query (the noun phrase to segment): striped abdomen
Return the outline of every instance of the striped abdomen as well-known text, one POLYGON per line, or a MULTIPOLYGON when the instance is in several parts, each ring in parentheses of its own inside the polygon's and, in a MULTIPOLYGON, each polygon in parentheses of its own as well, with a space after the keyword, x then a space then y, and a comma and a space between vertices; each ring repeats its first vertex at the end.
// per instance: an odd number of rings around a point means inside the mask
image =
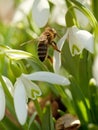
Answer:
POLYGON ((43 42, 39 42, 38 49, 38 55, 39 59, 43 62, 47 56, 48 45, 43 42))

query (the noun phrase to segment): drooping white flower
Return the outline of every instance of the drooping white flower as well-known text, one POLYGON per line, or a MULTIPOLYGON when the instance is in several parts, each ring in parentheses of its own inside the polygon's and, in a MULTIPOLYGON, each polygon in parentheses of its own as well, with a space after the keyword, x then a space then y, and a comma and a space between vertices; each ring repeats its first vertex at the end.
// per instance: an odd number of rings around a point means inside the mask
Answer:
POLYGON ((33 19, 37 26, 39 27, 43 27, 47 24, 49 16, 50 10, 50 9, 49 5, 48 0, 34 0, 33 6, 32 9, 32 13, 33 19))
POLYGON ((2 120, 5 114, 5 103, 6 105, 5 100, 5 96, 3 88, 0 82, 0 122, 2 120))
MULTIPOLYGON (((72 55, 73 56, 77 55, 81 53, 82 53, 83 49, 85 49, 89 51, 91 53, 95 52, 94 51, 94 38, 92 34, 85 30, 81 30, 76 27, 77 26, 73 26, 69 28, 68 27, 66 34, 58 41, 57 45, 59 50, 61 50, 66 39, 68 39, 69 43, 69 48, 72 55)), ((55 51, 54 52, 54 57, 53 61, 54 59, 53 63, 54 71, 57 72, 58 72, 59 69, 61 65, 61 56, 60 56, 61 54, 55 51)))
POLYGON ((34 0, 24 0, 19 6, 16 11, 13 18, 12 23, 16 23, 22 20, 23 20, 23 19, 30 11, 32 7, 34 0))
POLYGON ((72 56, 76 55, 81 53, 84 48, 90 52, 93 53, 94 51, 94 38, 92 34, 87 31, 83 30, 80 30, 76 27, 74 26, 70 28, 69 29, 68 37, 69 41, 69 46, 72 56))
MULTIPOLYGON (((0 82, 0 122, 2 120, 5 114, 5 110, 6 102, 5 95, 2 84, 0 82)), ((11 82, 7 77, 3 76, 2 77, 5 83, 7 88, 12 96, 13 96, 13 88, 14 90, 13 86, 11 82)))
POLYGON ((41 91, 39 87, 38 88, 37 84, 36 84, 31 81, 40 81, 47 82, 55 84, 65 85, 69 85, 70 83, 68 79, 62 76, 49 72, 45 72, 41 71, 43 72, 37 72, 30 74, 22 74, 19 78, 18 77, 14 86, 15 87, 14 94, 14 102, 16 114, 19 121, 22 126, 26 121, 27 117, 27 99, 30 98, 34 100, 37 99, 35 98, 41 95, 41 91))
MULTIPOLYGON (((77 21, 78 21, 80 26, 83 28, 88 28, 89 29, 90 22, 88 18, 86 17, 88 16, 86 16, 80 11, 76 9, 75 10, 77 21)), ((92 11, 91 4, 92 4, 91 0, 76 0, 78 1, 91 11, 92 11)))
POLYGON ((51 1, 54 5, 53 9, 52 9, 50 22, 54 22, 60 25, 65 26, 66 22, 65 21, 65 15, 67 10, 67 6, 66 5, 65 0, 60 0, 62 1, 58 0, 51 0, 51 1))
MULTIPOLYGON (((41 72, 37 72, 30 74, 23 74, 19 77, 17 78, 15 83, 13 87, 13 85, 10 80, 6 77, 2 76, 3 79, 7 87, 7 88, 11 94, 14 100, 14 104, 16 115, 20 124, 23 125, 25 124, 27 117, 27 104, 28 98, 32 98, 30 99, 35 100, 39 95, 40 97, 42 93, 38 85, 32 82, 33 81, 41 81, 50 83, 54 84, 65 85, 69 85, 70 83, 70 81, 66 78, 57 74, 55 74, 51 72, 39 71, 41 72)), ((2 120, 4 116, 5 112, 5 96, 2 85, 0 83, 0 120, 2 120)))

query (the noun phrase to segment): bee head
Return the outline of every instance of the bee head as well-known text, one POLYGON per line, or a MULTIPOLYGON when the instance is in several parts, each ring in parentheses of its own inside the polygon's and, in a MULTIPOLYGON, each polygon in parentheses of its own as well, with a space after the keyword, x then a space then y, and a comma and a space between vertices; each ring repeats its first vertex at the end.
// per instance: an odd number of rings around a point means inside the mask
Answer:
POLYGON ((50 34, 50 36, 51 34, 53 38, 55 38, 57 34, 56 30, 54 28, 46 27, 45 30, 45 32, 49 32, 50 34))

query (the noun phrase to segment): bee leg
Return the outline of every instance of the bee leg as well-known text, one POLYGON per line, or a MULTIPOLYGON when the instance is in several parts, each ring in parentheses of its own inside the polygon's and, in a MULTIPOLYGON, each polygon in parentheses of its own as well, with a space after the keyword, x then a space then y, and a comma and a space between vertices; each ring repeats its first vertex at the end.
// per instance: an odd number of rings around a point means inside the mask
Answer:
POLYGON ((58 48, 55 42, 53 41, 52 40, 51 45, 56 51, 61 52, 58 48))
POLYGON ((53 62, 53 58, 48 55, 47 57, 52 64, 53 62))

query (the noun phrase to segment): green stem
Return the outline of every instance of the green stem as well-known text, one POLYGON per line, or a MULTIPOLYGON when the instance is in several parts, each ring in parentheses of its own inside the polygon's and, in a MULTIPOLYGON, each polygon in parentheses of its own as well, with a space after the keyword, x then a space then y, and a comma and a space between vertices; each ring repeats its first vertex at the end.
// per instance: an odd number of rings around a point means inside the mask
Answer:
POLYGON ((26 122, 26 124, 22 126, 23 130, 28 130, 28 124, 26 122))
POLYGON ((56 88, 58 92, 59 93, 63 103, 67 108, 69 112, 74 113, 76 112, 73 110, 73 106, 71 100, 66 93, 61 87, 62 86, 57 86, 56 84, 56 88))
POLYGON ((42 117, 43 113, 42 115, 42 110, 39 103, 37 99, 36 99, 33 101, 34 103, 39 116, 39 117, 42 122, 42 117))

